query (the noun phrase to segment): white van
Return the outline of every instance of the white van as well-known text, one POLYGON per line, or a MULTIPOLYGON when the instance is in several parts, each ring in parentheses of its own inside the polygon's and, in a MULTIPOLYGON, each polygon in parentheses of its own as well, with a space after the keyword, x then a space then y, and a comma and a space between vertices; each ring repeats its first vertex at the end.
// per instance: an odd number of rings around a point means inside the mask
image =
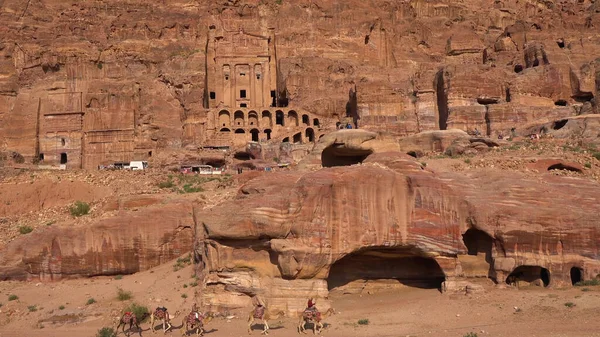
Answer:
POLYGON ((131 161, 129 164, 129 169, 134 170, 144 170, 148 168, 148 162, 146 161, 131 161))

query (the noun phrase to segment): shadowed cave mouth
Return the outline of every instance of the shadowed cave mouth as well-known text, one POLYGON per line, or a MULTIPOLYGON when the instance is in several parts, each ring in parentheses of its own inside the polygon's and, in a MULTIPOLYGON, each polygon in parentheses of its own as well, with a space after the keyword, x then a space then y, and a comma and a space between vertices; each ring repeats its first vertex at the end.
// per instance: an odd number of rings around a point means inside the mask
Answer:
POLYGON ((337 261, 332 265, 327 280, 329 291, 348 285, 354 281, 360 281, 381 280, 397 282, 407 286, 426 289, 437 289, 441 291, 442 284, 445 280, 445 274, 435 259, 420 256, 415 250, 408 247, 387 248, 386 247, 364 249, 348 255, 337 261))
POLYGON ((514 283, 519 281, 523 281, 532 284, 543 285, 543 287, 548 287, 551 280, 550 276, 550 272, 545 268, 538 266, 519 266, 506 278, 506 283, 510 285, 514 283))
POLYGON ((563 170, 581 173, 582 171, 578 168, 561 163, 557 163, 559 164, 555 164, 548 167, 548 171, 555 170, 563 170))
POLYGON ((253 157, 250 153, 239 151, 241 152, 237 152, 234 154, 234 158, 238 160, 250 160, 254 159, 254 155, 253 157))
POLYGON ((334 144, 324 149, 321 155, 322 167, 348 166, 358 164, 363 162, 367 157, 373 153, 373 150, 351 149, 347 148, 342 144, 334 144))
POLYGON ((583 275, 584 273, 582 268, 576 267, 572 267, 570 270, 570 276, 572 284, 572 285, 576 285, 578 283, 583 281, 583 275))
POLYGON ((483 231, 475 228, 470 228, 462 235, 464 243, 468 250, 467 254, 473 256, 477 256, 484 260, 489 265, 488 274, 487 276, 490 277, 493 275, 493 257, 492 252, 494 245, 494 239, 490 235, 483 231))

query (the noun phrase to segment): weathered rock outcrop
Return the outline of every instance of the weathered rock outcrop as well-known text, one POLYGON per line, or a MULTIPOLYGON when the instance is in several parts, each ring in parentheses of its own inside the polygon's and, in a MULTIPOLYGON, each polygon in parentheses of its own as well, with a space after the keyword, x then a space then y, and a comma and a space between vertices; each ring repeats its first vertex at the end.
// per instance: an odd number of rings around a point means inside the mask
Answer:
POLYGON ((396 279, 405 284, 455 289, 463 277, 489 277, 502 284, 510 274, 521 279, 539 280, 546 285, 562 285, 570 282, 570 268, 580 268, 585 278, 595 277, 600 270, 597 254, 597 227, 594 217, 600 210, 594 196, 600 189, 600 185, 581 179, 565 178, 548 175, 534 178, 500 172, 478 171, 464 175, 431 172, 401 153, 373 153, 359 166, 327 168, 311 173, 284 173, 252 180, 242 187, 237 199, 196 215, 206 230, 201 252, 207 277, 204 299, 209 306, 224 307, 247 304, 250 298, 237 295, 259 296, 292 313, 303 304, 293 291, 284 291, 288 286, 303 294, 326 295, 328 290, 371 279, 396 279), (556 200, 561 200, 561 207, 556 207, 556 200))
POLYGON ((107 275, 130 274, 157 266, 190 251, 193 244, 193 231, 194 225, 192 204, 187 202, 177 202, 142 209, 135 212, 123 212, 116 216, 99 220, 84 227, 50 227, 35 231, 6 245, 0 253, 0 280, 12 279, 23 280, 59 280, 63 278, 83 277, 107 275))

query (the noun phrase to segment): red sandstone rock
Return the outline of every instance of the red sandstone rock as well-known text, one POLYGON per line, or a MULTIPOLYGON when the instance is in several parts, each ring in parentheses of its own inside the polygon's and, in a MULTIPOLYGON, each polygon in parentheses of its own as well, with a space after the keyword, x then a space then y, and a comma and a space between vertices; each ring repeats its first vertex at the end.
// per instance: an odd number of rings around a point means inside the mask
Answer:
POLYGON ((38 279, 47 281, 65 278, 105 275, 127 274, 149 269, 191 251, 194 222, 192 215, 192 205, 185 202, 151 207, 129 213, 122 213, 114 217, 99 220, 92 224, 77 228, 59 227, 50 227, 35 231, 10 243, 3 248, 0 254, 0 279, 34 280, 38 279))
POLYGON ((593 196, 600 190, 600 186, 583 179, 548 176, 533 179, 513 173, 481 170, 462 175, 454 173, 434 173, 423 169, 421 165, 397 153, 382 152, 371 155, 360 166, 329 168, 311 173, 295 173, 264 176, 248 182, 240 191, 238 198, 195 216, 202 220, 209 242, 205 254, 206 271, 210 276, 208 302, 217 306, 240 305, 227 296, 240 293, 276 299, 284 308, 295 301, 292 293, 276 293, 277 289, 267 287, 272 278, 282 278, 293 284, 310 280, 310 284, 302 284, 324 291, 325 284, 317 280, 326 280, 330 289, 361 278, 396 278, 427 283, 445 279, 445 290, 462 289, 466 277, 490 277, 502 283, 519 266, 535 266, 547 268, 551 276, 550 285, 562 285, 569 281, 570 267, 582 268, 586 278, 595 276, 600 269, 600 264, 593 258, 596 244, 594 218, 600 209, 593 196), (219 295, 219 286, 224 284, 230 295, 219 295), (221 275, 220 270, 228 270, 227 276, 221 275), (384 267, 397 264, 397 269, 384 267))

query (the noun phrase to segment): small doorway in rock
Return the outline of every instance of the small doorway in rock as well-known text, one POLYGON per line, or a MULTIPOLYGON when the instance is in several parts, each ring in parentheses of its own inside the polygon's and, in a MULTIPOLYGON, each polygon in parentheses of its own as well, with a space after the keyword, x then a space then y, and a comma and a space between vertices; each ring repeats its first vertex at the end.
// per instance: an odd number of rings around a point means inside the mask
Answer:
POLYGON ((289 137, 285 137, 282 141, 284 143, 289 143, 289 137))
POLYGON ((260 131, 257 129, 252 129, 250 132, 252 137, 252 141, 257 142, 259 141, 259 135, 260 131))
POLYGON ((570 270, 570 274, 572 285, 575 285, 580 282, 583 281, 583 269, 576 267, 572 267, 570 270))
POLYGON ((61 138, 61 145, 64 146, 66 145, 66 142, 64 138, 61 138))
POLYGON ((148 151, 148 157, 152 157, 152 151, 148 151))
POLYGON ((67 154, 65 153, 61 153, 60 156, 60 164, 66 164, 68 161, 67 154))
POLYGON ((264 132, 265 133, 267 138, 265 139, 270 140, 271 138, 271 130, 269 129, 265 129, 264 132))
POLYGON ((44 161, 44 155, 45 154, 41 153, 39 155, 39 161, 44 161))
POLYGON ((277 111, 276 114, 276 125, 279 125, 284 126, 284 113, 281 111, 277 111))
POLYGON ((314 119, 313 120, 313 125, 315 126, 319 126, 319 120, 320 119, 316 118, 314 119))
POLYGON ((311 128, 307 128, 305 132, 305 138, 308 139, 309 142, 314 142, 315 140, 315 134, 313 129, 311 128))
POLYGON ((301 143, 302 141, 302 137, 301 133, 295 133, 297 134, 293 135, 293 143, 301 143))
POLYGON ((547 268, 542 268, 540 275, 544 287, 547 287, 550 283, 550 274, 547 268))

